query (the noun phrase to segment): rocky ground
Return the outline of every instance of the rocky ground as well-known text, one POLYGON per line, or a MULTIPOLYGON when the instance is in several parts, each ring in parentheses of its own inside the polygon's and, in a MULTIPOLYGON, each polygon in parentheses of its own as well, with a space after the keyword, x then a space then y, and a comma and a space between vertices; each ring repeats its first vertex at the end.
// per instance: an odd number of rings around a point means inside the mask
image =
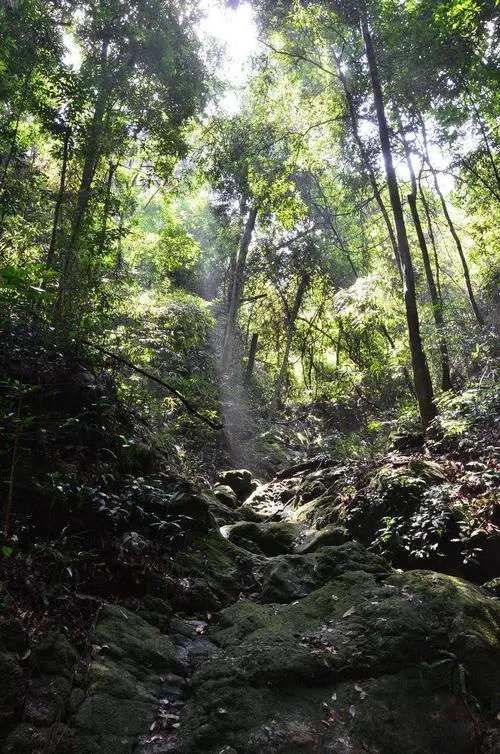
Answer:
MULTIPOLYGON (((48 396, 59 389, 63 374, 66 406, 41 403, 38 391, 22 393, 28 416, 35 416, 19 436, 19 455, 9 545, 4 544, 0 596, 0 750, 6 753, 115 754, 294 754, 305 752, 348 754, 493 754, 500 751, 500 577, 498 526, 498 455, 493 444, 465 453, 442 449, 397 450, 369 462, 348 462, 322 457, 285 470, 261 486, 245 471, 223 473, 211 490, 199 490, 167 468, 168 460, 120 412, 104 386, 81 366, 47 354, 38 357, 37 379, 48 396)), ((22 350, 17 364, 27 364, 22 350)), ((2 456, 8 472, 10 454, 2 456)))
POLYGON ((311 531, 301 514, 281 520, 283 505, 271 512, 283 479, 256 491, 244 505, 241 500, 251 491, 237 488, 244 475, 228 474, 214 490, 190 501, 198 523, 175 557, 171 573, 177 588, 167 599, 149 596, 111 601, 95 596, 81 597, 93 603, 92 626, 85 652, 77 651, 66 632, 53 630, 32 647, 16 609, 3 612, 0 630, 3 689, 0 696, 0 717, 5 733, 3 752, 64 752, 121 754, 127 752, 238 754, 313 752, 451 753, 496 752, 500 744, 500 609, 498 581, 483 588, 456 577, 428 570, 395 571, 383 557, 370 552, 338 525, 311 531))

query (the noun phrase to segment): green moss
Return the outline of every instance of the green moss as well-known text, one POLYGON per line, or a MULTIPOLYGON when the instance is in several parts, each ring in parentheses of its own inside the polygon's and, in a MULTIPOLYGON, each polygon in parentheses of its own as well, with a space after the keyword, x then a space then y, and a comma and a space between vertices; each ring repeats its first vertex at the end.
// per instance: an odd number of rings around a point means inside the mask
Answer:
POLYGON ((75 732, 75 751, 91 754, 98 751, 104 751, 116 754, 132 751, 137 736, 147 731, 157 712, 158 700, 164 692, 164 676, 174 673, 185 674, 186 668, 179 658, 176 648, 170 640, 140 616, 118 605, 104 605, 101 610, 92 640, 99 649, 99 656, 92 661, 88 673, 88 683, 85 696, 73 700, 74 715, 71 722, 75 732))
POLYGON ((387 754, 426 754, 430 752, 441 752, 445 754, 467 754, 474 749, 474 739, 475 733, 470 714, 459 695, 453 693, 449 686, 447 667, 431 668, 420 665, 396 675, 390 675, 357 683, 350 682, 336 686, 336 701, 332 705, 351 738, 360 742, 369 742, 371 748, 387 754))
POLYGON ((125 667, 108 662, 108 663, 94 661, 91 665, 88 675, 88 690, 90 694, 97 693, 110 695, 119 699, 133 699, 136 692, 136 682, 134 677, 125 667))
POLYGON ((96 642, 107 647, 106 652, 119 661, 126 667, 140 666, 144 672, 148 671, 156 673, 170 672, 183 673, 185 669, 178 657, 177 652, 171 641, 153 626, 139 616, 117 605, 105 605, 102 609, 95 633, 96 642))
POLYGON ((345 528, 333 525, 329 525, 319 530, 314 531, 307 537, 297 551, 301 554, 306 554, 314 552, 323 547, 330 546, 338 546, 347 542, 350 538, 348 533, 345 528))
POLYGON ((273 556, 292 552, 295 544, 305 528, 297 523, 284 521, 280 522, 264 523, 248 522, 244 521, 225 528, 225 536, 235 544, 244 547, 246 542, 253 542, 262 553, 268 556, 273 556))
POLYGON ((500 683, 500 606, 472 585, 444 575, 418 571, 405 574, 378 574, 360 570, 342 573, 308 595, 289 604, 259 604, 241 600, 221 612, 218 623, 210 628, 209 637, 220 647, 219 653, 201 664, 192 677, 193 698, 188 702, 186 752, 217 752, 227 744, 246 754, 261 751, 283 752, 327 750, 321 747, 328 727, 329 742, 346 735, 355 751, 372 746, 390 754, 406 751, 422 754, 428 751, 467 752, 469 722, 459 695, 470 694, 485 708, 493 708, 500 683), (282 747, 271 748, 270 730, 282 747))
POLYGON ((81 734, 90 734, 94 736, 114 734, 118 738, 132 738, 146 730, 153 717, 152 704, 137 698, 128 700, 99 693, 88 696, 80 707, 74 719, 74 723, 81 734))
POLYGON ((259 558, 240 548, 218 534, 201 536, 192 541, 186 550, 178 554, 175 563, 175 574, 186 579, 186 601, 191 609, 218 609, 240 593, 246 584, 253 581, 253 569, 259 567, 259 558))
POLYGON ((349 571, 364 571, 370 573, 386 574, 391 570, 388 564, 382 557, 371 554, 357 542, 351 542, 335 547, 324 547, 316 552, 300 555, 285 555, 277 557, 263 565, 262 570, 263 577, 262 590, 259 600, 263 602, 289 602, 305 596, 314 589, 324 584, 336 576, 349 571))

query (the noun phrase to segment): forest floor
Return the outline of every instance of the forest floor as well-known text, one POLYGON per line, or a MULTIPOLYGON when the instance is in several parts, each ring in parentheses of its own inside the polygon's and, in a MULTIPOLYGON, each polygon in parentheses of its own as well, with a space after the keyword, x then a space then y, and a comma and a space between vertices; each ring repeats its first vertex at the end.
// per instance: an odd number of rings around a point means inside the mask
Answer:
POLYGON ((282 470, 262 485, 244 470, 223 472, 212 486, 202 490, 180 476, 147 427, 115 400, 111 383, 96 376, 84 361, 48 345, 34 332, 24 328, 4 331, 0 349, 3 418, 2 477, 8 480, 0 593, 0 669, 5 682, 0 690, 0 747, 3 752, 117 753, 240 754, 313 752, 410 754, 491 754, 500 750, 500 508, 498 497, 500 466, 494 419, 483 424, 468 444, 437 439, 411 449, 402 439, 388 453, 366 460, 318 456, 282 470))

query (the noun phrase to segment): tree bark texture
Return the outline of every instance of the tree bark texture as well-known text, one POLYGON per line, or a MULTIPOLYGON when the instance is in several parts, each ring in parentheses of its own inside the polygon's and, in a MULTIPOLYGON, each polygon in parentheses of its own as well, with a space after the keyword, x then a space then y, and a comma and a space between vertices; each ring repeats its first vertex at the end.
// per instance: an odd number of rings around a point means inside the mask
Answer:
POLYGON ((450 361, 447 343, 443 333, 444 327, 444 320, 442 300, 437 289, 431 264, 426 239, 423 230, 417 204, 417 182, 411 158, 411 151, 404 134, 404 130, 400 121, 399 125, 402 136, 406 161, 410 176, 411 192, 407 197, 413 222, 417 236, 421 252, 429 295, 431 300, 434 321, 438 335, 441 360, 441 384, 443 391, 453 390, 450 369, 450 361))
POLYGON ((396 233, 402 272, 404 298, 415 390, 422 423, 424 430, 436 415, 436 409, 434 404, 432 383, 422 343, 416 297, 413 267, 397 180, 393 162, 388 126, 376 59, 371 34, 366 17, 361 18, 361 26, 370 75, 377 117, 379 134, 396 233))
POLYGON ((249 211, 245 223, 240 243, 232 282, 231 286, 229 308, 223 347, 221 363, 222 370, 226 371, 231 360, 235 335, 237 319, 240 307, 243 290, 247 256, 253 233, 257 217, 257 209, 254 205, 249 211))

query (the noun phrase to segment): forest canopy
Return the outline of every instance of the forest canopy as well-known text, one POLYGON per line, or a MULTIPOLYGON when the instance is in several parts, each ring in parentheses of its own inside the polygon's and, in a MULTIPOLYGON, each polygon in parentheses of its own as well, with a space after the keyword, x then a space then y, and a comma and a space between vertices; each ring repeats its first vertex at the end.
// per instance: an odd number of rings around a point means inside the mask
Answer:
POLYGON ((241 462, 258 453, 269 459, 281 446, 366 451, 394 429, 464 431, 448 417, 484 402, 495 388, 500 273, 498 127, 498 9, 494 0, 367 0, 363 2, 228 2, 101 0, 54 2, 11 0, 0 7, 0 300, 2 312, 94 354, 98 367, 112 373, 122 395, 196 465, 222 449, 215 427, 224 426, 224 451, 241 462), (248 51, 235 62, 238 47, 248 51))

